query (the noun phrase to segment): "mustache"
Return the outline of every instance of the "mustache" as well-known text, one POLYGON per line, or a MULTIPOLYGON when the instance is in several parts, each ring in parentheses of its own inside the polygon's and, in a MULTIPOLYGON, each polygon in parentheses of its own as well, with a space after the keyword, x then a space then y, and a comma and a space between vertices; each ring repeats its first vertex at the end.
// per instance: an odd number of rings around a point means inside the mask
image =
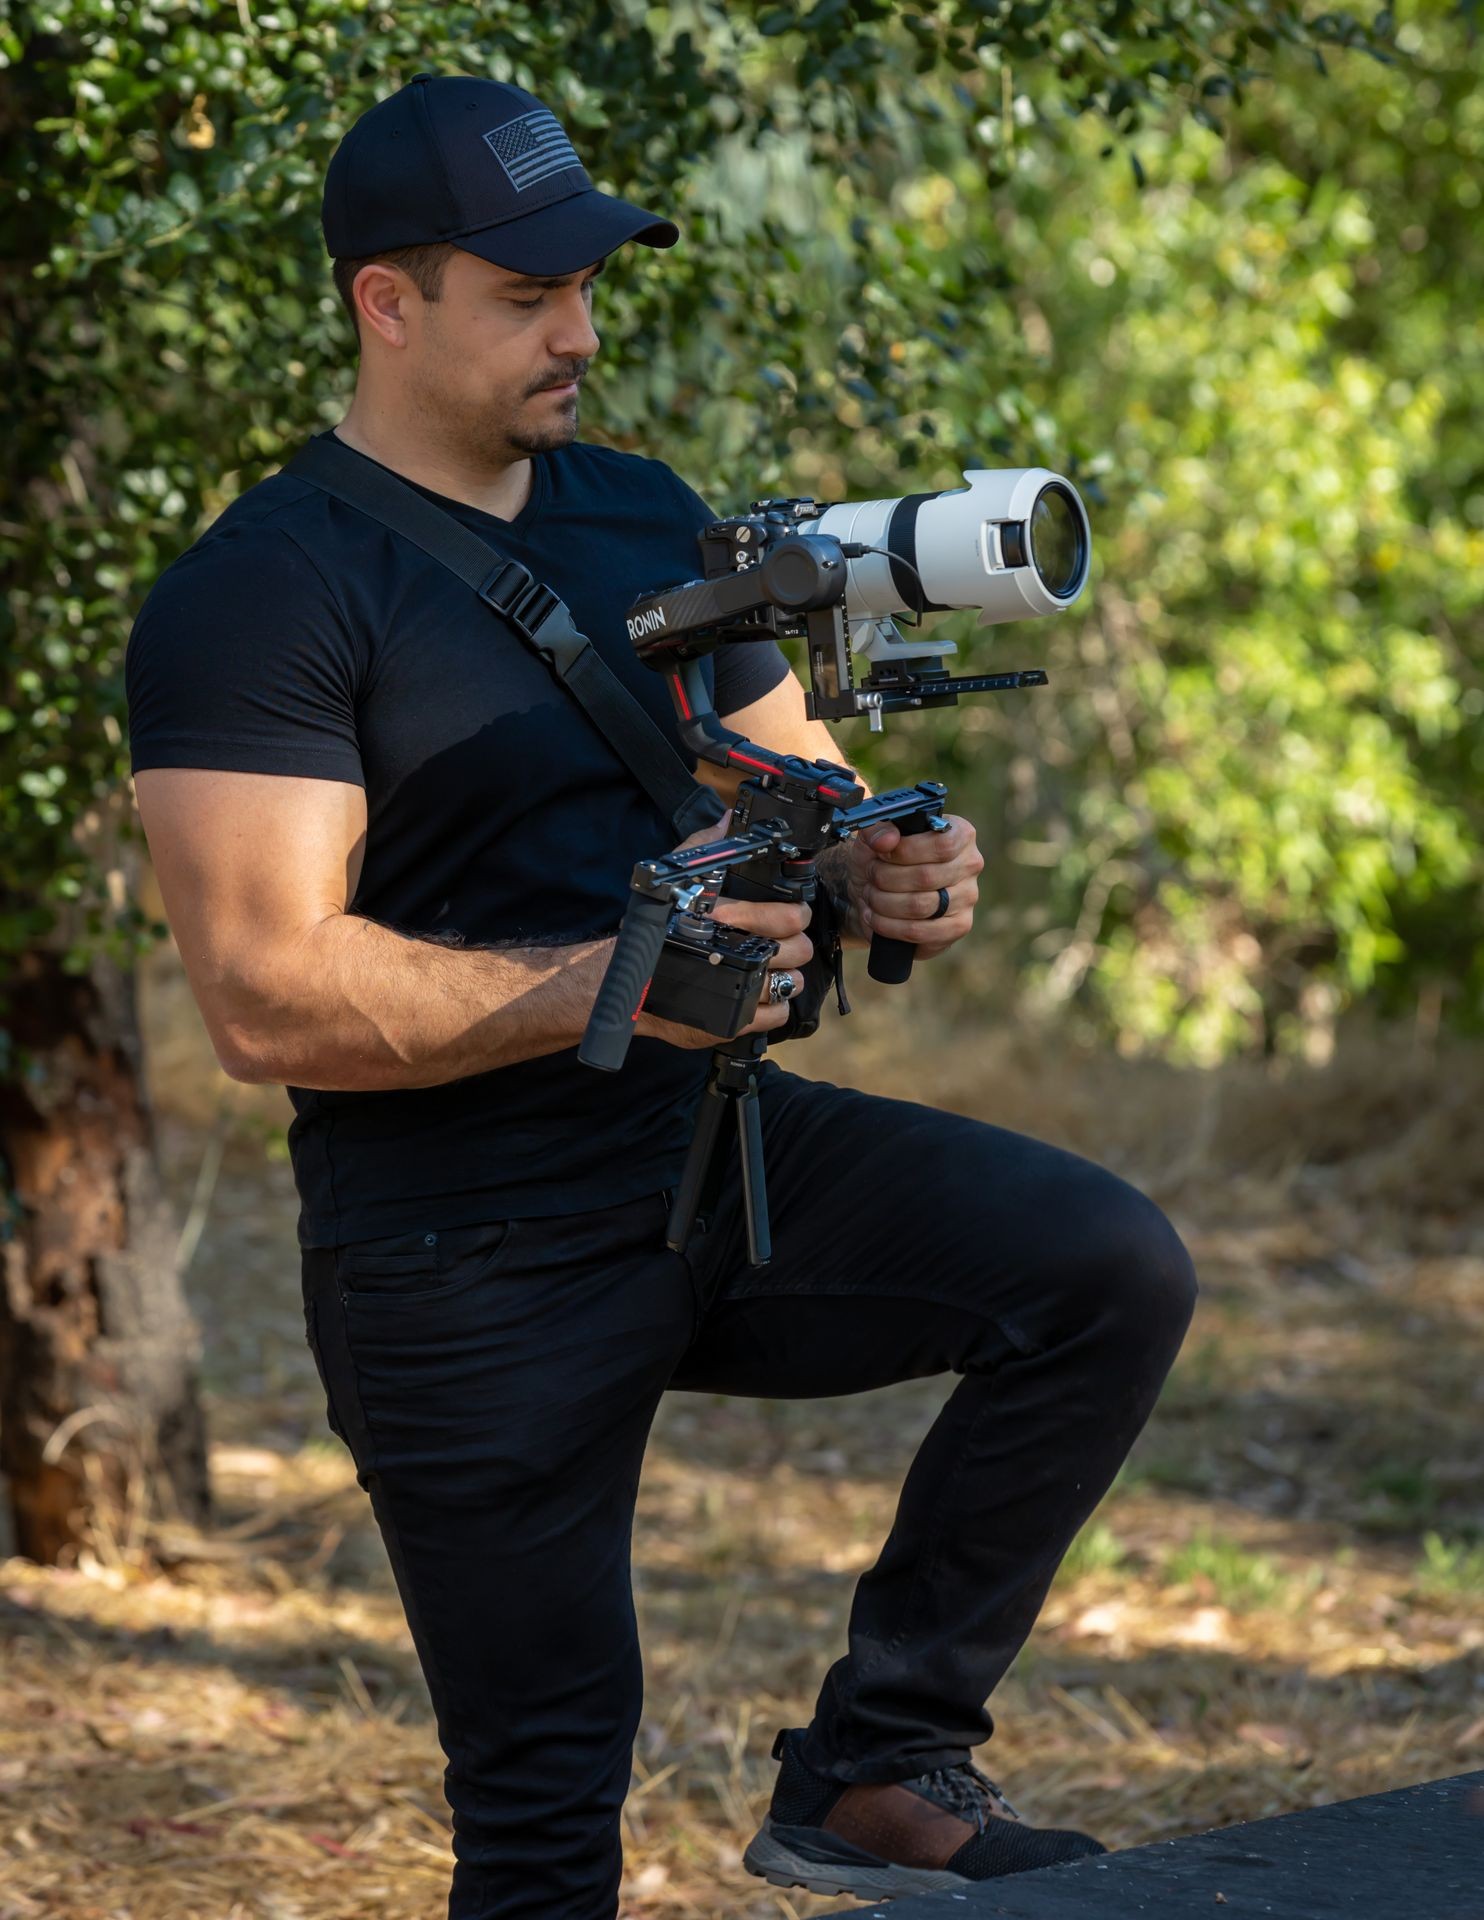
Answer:
POLYGON ((574 381, 579 382, 585 378, 589 363, 583 363, 564 373, 550 378, 531 390, 533 393, 568 384, 574 381))

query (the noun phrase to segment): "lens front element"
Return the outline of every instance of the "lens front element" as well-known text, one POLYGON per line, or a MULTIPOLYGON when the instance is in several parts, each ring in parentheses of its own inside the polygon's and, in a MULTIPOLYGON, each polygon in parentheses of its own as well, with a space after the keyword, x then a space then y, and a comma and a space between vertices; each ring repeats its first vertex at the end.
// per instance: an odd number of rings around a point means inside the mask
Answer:
POLYGON ((1084 565, 1083 538, 1080 520, 1064 487, 1050 484, 1038 495, 1030 517, 1028 532, 1031 559, 1041 580, 1049 592, 1061 598, 1074 596, 1082 579, 1084 565))

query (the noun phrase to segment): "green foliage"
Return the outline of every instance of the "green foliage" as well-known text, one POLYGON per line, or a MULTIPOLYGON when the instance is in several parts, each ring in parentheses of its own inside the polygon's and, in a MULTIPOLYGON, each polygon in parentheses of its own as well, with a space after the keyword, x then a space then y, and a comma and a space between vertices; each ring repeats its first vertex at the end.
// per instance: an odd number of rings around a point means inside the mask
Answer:
POLYGON ((999 664, 1046 663, 1051 692, 898 729, 880 759, 895 774, 921 760, 924 734, 985 837, 1023 870, 1016 885, 995 869, 989 892, 1028 940, 1032 987, 1044 1007, 1084 1012, 1130 1051, 1157 1044, 1202 1064, 1244 1044, 1322 1054, 1338 1012, 1363 994, 1408 1009, 1424 994, 1475 1025, 1484 1017, 1480 771, 1484 766, 1484 490, 1476 425, 1484 381, 1477 303, 1484 112, 1476 53, 1451 8, 1412 8, 1401 32, 1413 71, 1348 60, 1324 87, 1301 87, 1289 66, 1232 116, 1224 138, 1191 123, 1142 142, 1148 186, 1096 164, 1097 131, 1077 124, 1027 157, 1004 197, 975 195, 967 156, 902 186, 925 258, 893 261, 893 279, 994 253, 1010 270, 1004 290, 975 314, 977 353, 964 365, 929 344, 915 391, 932 391, 931 435, 948 458, 915 446, 916 485, 945 484, 977 447, 1062 468, 1092 495, 1098 556, 1090 617, 990 635, 999 664))
POLYGON ((1385 1462, 1369 1471, 1362 1479, 1359 1490, 1366 1500, 1364 1516, 1366 1525, 1375 1531, 1415 1533, 1420 1523, 1435 1514, 1442 1496, 1429 1461, 1396 1461, 1385 1462))
POLYGON ((1463 975, 1478 881, 1480 480, 1467 414, 1479 391, 1479 348, 1457 334, 1474 301, 1480 108, 1463 31, 1438 0, 1403 13, 1397 65, 1390 19, 1272 4, 1042 0, 820 0, 813 8, 579 0, 573 5, 145 4, 0 2, 0 125, 15 196, 1 216, 0 279, 11 362, 0 398, 17 485, 0 524, 11 595, 0 638, 0 962, 67 922, 85 940, 132 927, 100 880, 123 783, 121 653, 132 611, 155 574, 233 497, 344 407, 354 361, 317 232, 320 181, 335 143, 363 108, 420 70, 479 72, 531 86, 567 120, 598 184, 676 214, 685 238, 671 254, 631 249, 605 275, 584 433, 664 456, 722 506, 781 489, 839 497, 953 484, 964 464, 1044 462, 1072 475, 1094 498, 1100 581, 1088 615, 994 639, 1048 654, 1058 678, 1049 695, 925 718, 877 743, 851 736, 870 775, 942 768, 995 854, 1003 933, 1051 1003, 1071 1001, 1136 1045, 1170 1042, 1196 1059, 1288 1029, 1374 986, 1400 1003, 1427 978, 1463 975))
POLYGON ((1484 1595, 1484 1541, 1456 1539, 1450 1540, 1436 1532, 1429 1532, 1423 1539, 1423 1554, 1414 1576, 1420 1591, 1438 1598, 1465 1598, 1484 1595))
POLYGON ((1206 1061, 1254 1037, 1280 1046, 1324 1027, 1341 1004, 1378 987, 1396 1005, 1430 979, 1446 986, 1475 1021, 1484 1009, 1479 945, 1484 747, 1484 498, 1476 428, 1484 359, 1469 311, 1484 263, 1477 220, 1484 100, 1463 67, 1416 85, 1403 117, 1396 75, 1359 65, 1333 86, 1335 109, 1387 132, 1357 151, 1310 109, 1284 126, 1272 95, 1231 146, 1188 132, 1165 149, 1158 190, 1071 195, 1027 209, 1025 285, 1057 320, 1055 397, 1062 429, 1108 453, 1097 615, 1083 630, 1055 635, 1058 661, 1091 697, 1059 702, 1048 727, 1051 768, 1031 819, 1059 845, 1057 902, 1070 937, 1049 956, 1043 983, 1055 999, 1088 982, 1129 1046, 1171 1038, 1188 1057, 1206 1061))
POLYGON ((1166 1581, 1180 1585, 1194 1583, 1208 1585, 1216 1600, 1236 1612, 1279 1606, 1291 1601, 1295 1592, 1293 1580, 1266 1555, 1251 1553, 1232 1540, 1205 1530, 1166 1557, 1162 1570, 1166 1581))
POLYGON ((1110 1526, 1101 1520, 1093 1520, 1082 1529, 1073 1541, 1058 1570, 1058 1582, 1071 1583, 1089 1574, 1115 1572, 1128 1565, 1128 1551, 1110 1526))

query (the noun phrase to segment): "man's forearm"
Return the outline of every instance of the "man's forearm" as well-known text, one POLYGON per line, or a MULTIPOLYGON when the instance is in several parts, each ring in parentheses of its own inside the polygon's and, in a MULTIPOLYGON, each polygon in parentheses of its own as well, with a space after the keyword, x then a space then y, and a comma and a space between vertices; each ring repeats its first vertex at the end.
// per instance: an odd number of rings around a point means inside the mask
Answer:
POLYGON ((359 916, 340 913, 317 924, 291 956, 278 955, 235 999, 241 1002, 222 1024, 227 1044, 219 1049, 234 1079, 310 1088, 361 1091, 430 1086, 565 1049, 579 1042, 614 943, 610 939, 558 946, 471 950, 410 938, 359 916))

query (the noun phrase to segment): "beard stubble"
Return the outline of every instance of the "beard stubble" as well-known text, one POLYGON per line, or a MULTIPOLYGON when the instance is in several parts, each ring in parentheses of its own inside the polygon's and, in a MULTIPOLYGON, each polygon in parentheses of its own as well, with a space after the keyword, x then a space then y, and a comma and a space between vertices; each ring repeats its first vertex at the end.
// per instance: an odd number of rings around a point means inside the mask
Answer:
POLYGON ((493 461, 509 465, 519 459, 565 446, 577 437, 579 393, 559 402, 537 394, 504 392, 476 400, 438 376, 446 363, 440 354, 417 385, 418 408, 435 429, 437 438, 461 464, 477 466, 493 461))

